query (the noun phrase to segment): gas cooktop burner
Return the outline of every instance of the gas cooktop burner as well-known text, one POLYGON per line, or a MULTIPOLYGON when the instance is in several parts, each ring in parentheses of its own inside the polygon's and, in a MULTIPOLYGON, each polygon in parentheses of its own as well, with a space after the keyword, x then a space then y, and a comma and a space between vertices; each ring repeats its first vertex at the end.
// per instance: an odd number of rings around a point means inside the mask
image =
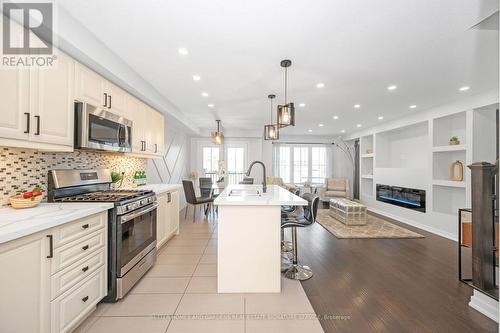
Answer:
POLYGON ((107 191, 101 191, 82 194, 60 198, 59 201, 66 202, 83 201, 106 202, 118 202, 135 198, 141 197, 152 192, 153 191, 133 190, 111 190, 107 191))

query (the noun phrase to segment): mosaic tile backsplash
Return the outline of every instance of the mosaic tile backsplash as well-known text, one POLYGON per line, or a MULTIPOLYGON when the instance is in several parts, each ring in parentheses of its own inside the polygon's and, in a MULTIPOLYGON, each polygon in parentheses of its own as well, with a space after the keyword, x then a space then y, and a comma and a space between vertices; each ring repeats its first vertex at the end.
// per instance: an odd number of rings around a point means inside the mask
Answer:
POLYGON ((8 198, 22 190, 29 190, 37 183, 41 184, 45 192, 47 188, 47 183, 48 171, 52 169, 74 169, 107 168, 117 172, 125 172, 125 177, 123 181, 123 186, 132 185, 135 171, 143 171, 147 170, 147 159, 131 157, 119 154, 106 153, 91 151, 86 151, 78 150, 72 153, 46 152, 21 148, 14 148, 0 147, 0 206, 9 205, 8 198))

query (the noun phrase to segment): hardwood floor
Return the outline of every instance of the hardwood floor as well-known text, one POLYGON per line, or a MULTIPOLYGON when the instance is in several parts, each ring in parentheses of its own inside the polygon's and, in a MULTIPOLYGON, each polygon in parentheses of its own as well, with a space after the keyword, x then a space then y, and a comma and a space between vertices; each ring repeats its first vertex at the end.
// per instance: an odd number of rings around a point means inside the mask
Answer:
POLYGON ((446 239, 401 223, 395 223, 424 235, 425 239, 338 239, 317 223, 310 227, 298 229, 299 261, 310 266, 315 274, 312 279, 301 282, 317 315, 326 315, 349 316, 348 320, 322 320, 321 324, 326 332, 497 332, 498 324, 468 306, 469 299, 473 290, 457 280, 457 258, 456 243, 446 239))

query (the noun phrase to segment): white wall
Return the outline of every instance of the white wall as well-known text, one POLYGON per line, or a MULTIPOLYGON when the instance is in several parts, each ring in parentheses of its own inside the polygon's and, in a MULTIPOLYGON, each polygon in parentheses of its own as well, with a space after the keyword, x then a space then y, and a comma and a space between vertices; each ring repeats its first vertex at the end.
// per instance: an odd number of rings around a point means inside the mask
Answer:
MULTIPOLYGON (((494 90, 445 105, 414 114, 410 116, 391 121, 348 135, 346 139, 353 139, 368 135, 375 134, 375 164, 373 184, 383 184, 396 185, 423 189, 427 191, 427 213, 422 213, 376 201, 374 196, 361 196, 361 201, 374 211, 451 239, 456 240, 458 234, 456 214, 449 214, 433 210, 433 204, 448 206, 454 208, 458 205, 466 208, 470 206, 470 178, 466 167, 466 188, 462 190, 443 187, 433 187, 432 182, 432 166, 433 154, 431 149, 433 133, 433 119, 461 112, 467 111, 467 132, 463 138, 467 137, 467 158, 465 164, 471 163, 474 157, 473 148, 473 133, 492 137, 484 140, 494 147, 494 138, 491 123, 487 131, 474 131, 474 120, 483 122, 490 118, 479 115, 475 117, 478 108, 498 103, 498 91, 494 90), (424 122, 428 128, 428 137, 423 137, 417 148, 411 143, 406 147, 407 153, 399 148, 398 156, 417 152, 416 156, 422 156, 421 163, 417 163, 417 168, 408 167, 400 161, 387 161, 378 161, 384 158, 384 151, 379 155, 380 148, 377 140, 385 138, 380 133, 406 127, 406 126, 424 122), (465 196, 456 194, 466 190, 465 196), (432 199, 435 193, 436 200, 432 199)), ((490 155, 493 148, 484 149, 490 155)))

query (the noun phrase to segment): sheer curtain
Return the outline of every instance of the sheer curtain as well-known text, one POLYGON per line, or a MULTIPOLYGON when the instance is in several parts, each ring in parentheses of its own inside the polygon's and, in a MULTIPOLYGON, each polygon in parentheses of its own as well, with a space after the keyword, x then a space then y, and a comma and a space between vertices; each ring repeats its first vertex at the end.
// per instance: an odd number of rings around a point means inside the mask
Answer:
POLYGON ((273 175, 277 177, 281 177, 285 183, 302 183, 306 182, 315 183, 323 183, 325 178, 332 176, 333 155, 331 144, 287 143, 273 143, 273 175))

